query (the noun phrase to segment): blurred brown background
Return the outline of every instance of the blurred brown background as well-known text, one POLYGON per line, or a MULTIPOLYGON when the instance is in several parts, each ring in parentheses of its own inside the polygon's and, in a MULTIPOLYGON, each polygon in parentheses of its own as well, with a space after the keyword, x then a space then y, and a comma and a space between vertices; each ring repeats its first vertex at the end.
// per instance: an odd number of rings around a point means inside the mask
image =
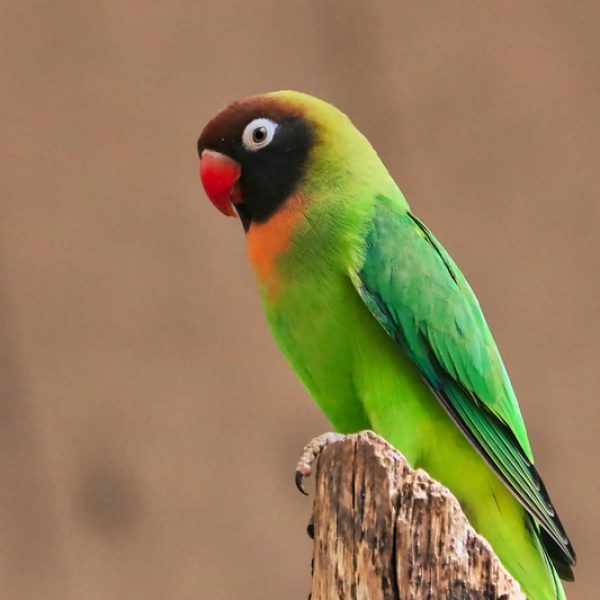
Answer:
POLYGON ((223 218, 207 201, 198 182, 195 143, 202 126, 224 104, 243 95, 290 87, 323 96, 345 110, 376 146, 418 213, 449 249, 475 287, 499 343, 521 401, 539 465, 578 552, 577 582, 566 588, 572 600, 598 596, 599 511, 599 314, 600 8, 599 2, 347 2, 69 1, 1 3, 0 312, 0 598, 5 599, 175 599, 307 598, 311 544, 304 532, 312 503, 293 489, 293 467, 304 442, 329 427, 278 352, 262 318, 239 224, 223 218))

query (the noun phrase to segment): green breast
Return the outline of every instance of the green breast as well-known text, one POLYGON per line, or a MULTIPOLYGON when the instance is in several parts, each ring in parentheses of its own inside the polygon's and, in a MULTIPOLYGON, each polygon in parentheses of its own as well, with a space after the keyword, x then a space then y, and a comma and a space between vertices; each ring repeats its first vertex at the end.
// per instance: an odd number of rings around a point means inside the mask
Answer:
POLYGON ((361 301, 353 290, 351 282, 341 274, 330 275, 325 278, 321 276, 307 277, 289 283, 275 305, 265 302, 265 312, 275 338, 281 349, 336 430, 346 432, 358 431, 370 426, 356 392, 353 378, 354 350, 360 342, 357 338, 361 323, 371 318, 361 301))

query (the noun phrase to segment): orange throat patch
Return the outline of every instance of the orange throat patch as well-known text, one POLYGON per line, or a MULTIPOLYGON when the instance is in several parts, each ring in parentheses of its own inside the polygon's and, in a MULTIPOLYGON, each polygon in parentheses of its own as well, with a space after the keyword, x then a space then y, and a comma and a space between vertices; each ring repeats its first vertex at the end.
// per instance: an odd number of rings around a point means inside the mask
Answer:
POLYGON ((247 249, 250 263, 257 277, 259 284, 264 288, 270 300, 276 300, 279 295, 283 277, 277 268, 277 260, 287 252, 299 224, 304 218, 304 203, 298 195, 293 195, 267 222, 259 224, 252 223, 246 235, 247 249))

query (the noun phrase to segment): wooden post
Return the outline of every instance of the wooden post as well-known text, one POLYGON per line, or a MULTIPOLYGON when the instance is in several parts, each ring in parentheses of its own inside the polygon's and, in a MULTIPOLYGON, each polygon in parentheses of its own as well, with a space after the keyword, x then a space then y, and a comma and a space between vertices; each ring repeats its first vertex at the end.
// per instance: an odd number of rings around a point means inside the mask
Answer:
POLYGON ((444 599, 459 600, 525 599, 518 584, 504 568, 488 544, 470 525, 453 495, 423 471, 412 469, 400 453, 374 433, 367 431, 349 435, 325 448, 318 458, 314 507, 314 552, 311 600, 365 600, 444 599))

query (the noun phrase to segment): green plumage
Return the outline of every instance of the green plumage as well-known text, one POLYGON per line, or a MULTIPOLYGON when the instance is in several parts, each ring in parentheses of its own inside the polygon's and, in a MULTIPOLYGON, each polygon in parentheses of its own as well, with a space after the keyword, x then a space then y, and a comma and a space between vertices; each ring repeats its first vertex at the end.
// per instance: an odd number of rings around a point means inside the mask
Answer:
POLYGON ((422 467, 454 492, 475 528, 492 544, 493 548, 532 600, 565 598, 553 564, 568 579, 575 555, 533 464, 533 458, 518 404, 498 351, 475 296, 458 267, 435 238, 415 216, 368 142, 339 111, 319 100, 288 92, 273 95, 286 102, 301 105, 318 135, 300 188, 307 202, 288 249, 278 258, 277 266, 282 284, 277 296, 261 281, 266 314, 278 343, 336 429, 346 433, 370 427, 394 444, 415 467, 422 467))

